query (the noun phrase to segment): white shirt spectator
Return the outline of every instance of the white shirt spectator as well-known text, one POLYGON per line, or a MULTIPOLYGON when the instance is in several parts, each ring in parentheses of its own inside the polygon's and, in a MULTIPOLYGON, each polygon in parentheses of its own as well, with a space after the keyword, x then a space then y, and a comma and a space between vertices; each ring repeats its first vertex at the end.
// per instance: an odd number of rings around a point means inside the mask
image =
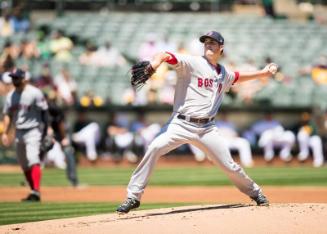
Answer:
POLYGON ((67 70, 63 69, 60 74, 56 75, 54 80, 55 84, 58 88, 58 93, 60 97, 61 98, 62 98, 65 103, 65 104, 70 105, 74 104, 75 99, 74 98, 74 93, 75 93, 77 89, 77 85, 75 81, 76 80, 71 79, 70 75, 67 70))

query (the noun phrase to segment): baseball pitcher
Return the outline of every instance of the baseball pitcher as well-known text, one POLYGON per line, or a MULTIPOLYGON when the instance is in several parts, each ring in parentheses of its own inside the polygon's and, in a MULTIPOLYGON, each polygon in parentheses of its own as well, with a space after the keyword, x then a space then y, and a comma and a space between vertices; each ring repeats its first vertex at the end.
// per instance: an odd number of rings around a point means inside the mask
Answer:
POLYGON ((263 70, 252 72, 233 72, 226 70, 224 66, 218 63, 222 56, 224 48, 224 39, 221 34, 212 30, 198 39, 204 44, 204 56, 192 56, 165 52, 157 54, 151 62, 144 61, 133 66, 131 72, 132 73, 131 84, 135 87, 140 89, 161 64, 165 62, 169 64, 176 70, 178 79, 175 92, 173 112, 169 120, 161 134, 155 138, 149 146, 144 157, 134 172, 128 185, 127 192, 127 199, 117 208, 117 212, 122 213, 127 213, 132 209, 139 207, 142 195, 152 173, 156 163, 160 156, 165 154, 183 144, 193 144, 204 152, 216 165, 220 167, 238 188, 242 192, 251 198, 256 201, 257 205, 269 205, 267 198, 263 194, 261 189, 244 171, 232 158, 229 150, 226 145, 223 137, 216 126, 214 120, 217 112, 222 102, 223 96, 236 81, 241 82, 254 79, 259 79, 271 76, 277 71, 277 64, 268 64, 263 70))

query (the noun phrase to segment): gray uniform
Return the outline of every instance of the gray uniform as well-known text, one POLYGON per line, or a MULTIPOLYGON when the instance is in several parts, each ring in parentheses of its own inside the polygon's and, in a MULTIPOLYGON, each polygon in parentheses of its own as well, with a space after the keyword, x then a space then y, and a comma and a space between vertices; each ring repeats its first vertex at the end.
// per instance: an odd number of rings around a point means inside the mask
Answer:
POLYGON ((213 162, 222 168, 222 169, 239 189, 241 191, 251 197, 257 197, 261 191, 260 187, 249 178, 238 164, 234 162, 228 149, 223 137, 220 133, 213 120, 221 104, 224 93, 228 91, 232 85, 238 78, 238 73, 230 72, 226 70, 223 66, 216 67, 211 65, 204 57, 199 56, 177 55, 172 55, 173 57, 168 63, 172 64, 176 70, 178 78, 176 86, 174 101, 174 111, 169 121, 160 135, 150 144, 146 153, 143 159, 134 172, 127 189, 127 197, 140 200, 152 172, 159 157, 183 144, 189 143, 194 145, 199 148, 211 158, 213 162), (211 120, 205 123, 193 123, 190 118, 206 118, 211 120), (181 114, 184 119, 181 119, 181 114))
POLYGON ((6 100, 4 105, 3 114, 9 115, 13 124, 15 125, 16 131, 16 137, 15 141, 18 160, 23 169, 26 169, 30 167, 35 164, 40 164, 40 147, 42 134, 40 128, 41 120, 42 122, 41 112, 47 110, 48 106, 46 101, 41 91, 35 87, 30 85, 26 85, 23 91, 20 93, 15 90, 12 91, 7 95, 6 100))

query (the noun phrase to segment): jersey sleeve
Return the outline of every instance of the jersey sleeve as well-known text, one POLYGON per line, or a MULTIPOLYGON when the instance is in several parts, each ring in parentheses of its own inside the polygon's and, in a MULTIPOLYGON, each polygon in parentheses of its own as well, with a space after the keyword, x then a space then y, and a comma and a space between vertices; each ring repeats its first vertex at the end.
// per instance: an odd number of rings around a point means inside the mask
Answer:
POLYGON ((235 72, 229 71, 226 69, 225 70, 225 92, 228 92, 233 84, 235 84, 239 78, 239 72, 235 72))
POLYGON ((177 53, 165 52, 171 56, 172 57, 168 60, 165 61, 174 68, 177 69, 186 68, 191 66, 191 57, 189 55, 179 54, 177 53))
POLYGON ((3 108, 3 115, 10 115, 9 111, 10 105, 10 99, 8 95, 5 100, 5 102, 3 108))
POLYGON ((46 100, 43 94, 40 90, 37 90, 36 95, 36 106, 40 108, 42 110, 48 110, 48 105, 46 100))

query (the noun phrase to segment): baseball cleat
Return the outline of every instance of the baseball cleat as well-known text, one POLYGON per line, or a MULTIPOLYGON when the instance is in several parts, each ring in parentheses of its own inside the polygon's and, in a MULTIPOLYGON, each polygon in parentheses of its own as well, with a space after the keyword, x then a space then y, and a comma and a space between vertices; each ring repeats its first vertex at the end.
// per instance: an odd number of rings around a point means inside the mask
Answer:
POLYGON ((257 204, 257 206, 269 206, 269 202, 267 198, 260 192, 257 197, 251 197, 251 199, 255 201, 257 204))
POLYGON ((35 193, 30 193, 26 198, 22 199, 22 202, 40 202, 41 200, 40 195, 39 195, 35 193))
POLYGON ((119 213, 127 213, 131 210, 139 207, 140 205, 140 201, 137 200, 132 198, 127 198, 117 209, 116 211, 119 213))

